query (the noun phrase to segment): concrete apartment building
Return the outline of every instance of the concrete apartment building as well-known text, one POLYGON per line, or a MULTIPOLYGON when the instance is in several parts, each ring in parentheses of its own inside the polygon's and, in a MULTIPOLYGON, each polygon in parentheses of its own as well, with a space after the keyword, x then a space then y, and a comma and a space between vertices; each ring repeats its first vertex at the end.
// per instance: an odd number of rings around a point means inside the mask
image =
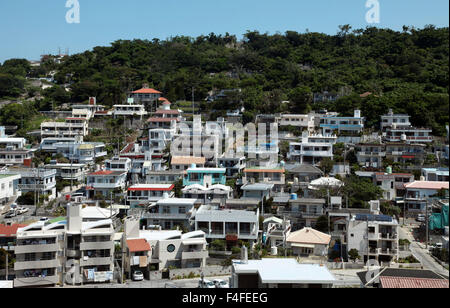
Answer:
POLYGON ((388 113, 384 115, 381 116, 381 121, 380 126, 382 131, 385 131, 387 127, 400 126, 411 126, 410 120, 410 116, 406 114, 394 114, 392 109, 389 109, 388 113))
POLYGON ((69 283, 77 284, 82 283, 111 281, 113 277, 114 263, 113 255, 114 249, 114 228, 110 219, 87 222, 83 222, 81 211, 81 205, 68 205, 68 215, 66 220, 61 220, 51 223, 38 222, 17 230, 17 241, 15 249, 16 261, 14 268, 16 273, 16 278, 14 282, 14 287, 33 287, 69 283), (75 266, 75 271, 67 276, 67 273, 71 266, 75 266), (61 271, 63 267, 66 275, 62 275, 61 271))
POLYGON ((157 225, 161 226, 163 230, 170 230, 177 226, 188 228, 190 228, 190 222, 189 220, 194 209, 197 199, 177 198, 169 198, 166 196, 159 200, 153 205, 152 205, 148 211, 142 214, 142 218, 147 226, 153 225, 157 225))
POLYGON ((326 158, 333 159, 333 145, 338 137, 335 136, 311 135, 302 137, 301 142, 289 142, 289 151, 287 155, 287 159, 303 164, 310 164, 315 165, 319 164, 322 159, 326 158))
POLYGON ((224 209, 214 205, 203 205, 193 212, 191 219, 194 223, 194 229, 204 231, 208 240, 223 239, 228 241, 226 242, 235 242, 239 240, 249 241, 251 243, 257 240, 259 231, 259 210, 253 211, 228 209, 224 209))
POLYGON ((390 262, 398 258, 398 233, 399 223, 395 218, 384 215, 360 214, 352 215, 348 223, 347 232, 347 250, 356 249, 365 262, 369 259, 374 259, 380 262, 390 262))
POLYGON ((426 211, 427 200, 431 197, 436 195, 442 190, 444 191, 447 198, 449 194, 449 182, 425 181, 415 181, 410 183, 405 184, 405 190, 406 190, 404 199, 407 215, 415 217, 418 213, 424 214, 426 211))
POLYGON ((433 141, 433 137, 431 134, 433 129, 423 128, 418 128, 411 126, 395 126, 386 128, 386 134, 384 138, 386 142, 394 142, 417 143, 430 143, 433 141))
POLYGON ((449 180, 449 168, 422 168, 421 173, 424 178, 425 181, 431 181, 448 182, 449 180))
POLYGON ((130 217, 125 220, 124 232, 122 236, 122 247, 124 247, 125 257, 125 272, 130 275, 136 270, 141 270, 148 279, 151 271, 158 271, 172 267, 181 268, 200 269, 206 266, 206 260, 208 256, 208 252, 206 248, 206 241, 204 232, 200 231, 189 232, 184 234, 178 230, 160 231, 162 230, 139 230, 139 218, 130 217))
POLYGON ((171 199, 174 195, 174 184, 135 184, 137 185, 130 186, 127 190, 127 198, 126 196, 127 204, 132 208, 151 204, 160 200, 166 197, 171 199), (166 196, 163 195, 166 194, 166 196))
POLYGON ((4 205, 8 203, 18 197, 20 192, 18 188, 18 182, 21 177, 19 174, 0 174, 0 205, 4 205))
POLYGON ((386 156, 385 147, 383 144, 358 144, 356 147, 356 155, 359 165, 366 167, 378 168, 382 167, 383 160, 386 156))
POLYGON ((157 107, 158 102, 162 95, 162 92, 159 91, 151 88, 149 88, 148 84, 144 84, 142 88, 138 90, 131 92, 128 97, 133 99, 133 103, 141 104, 145 105, 146 111, 151 112, 155 111, 157 107))
POLYGON ((111 193, 114 191, 123 191, 126 186, 126 182, 127 172, 123 171, 96 171, 98 172, 89 173, 87 176, 87 182, 86 189, 88 192, 88 197, 93 199, 95 195, 99 194, 107 199, 111 197, 111 193))
POLYGON ((77 181, 84 184, 84 180, 89 170, 88 166, 85 164, 81 164, 59 163, 50 163, 52 164, 45 165, 44 168, 45 169, 53 170, 52 169, 56 170, 56 178, 64 180, 70 180, 77 181))
POLYGON ((27 142, 25 138, 13 138, 9 137, 4 134, 4 127, 0 127, 0 165, 15 166, 31 166, 31 160, 33 156, 33 151, 26 148, 26 142, 27 142))
POLYGON ((361 116, 361 110, 354 110, 354 117, 339 117, 335 115, 324 115, 320 117, 320 123, 319 125, 322 129, 322 134, 327 135, 333 134, 336 130, 340 134, 343 132, 347 134, 351 134, 356 135, 362 132, 364 128, 364 117, 361 116))
POLYGON ((7 170, 2 172, 2 174, 16 174, 20 175, 20 179, 18 179, 17 185, 17 189, 21 191, 22 194, 25 194, 29 192, 37 192, 41 195, 48 195, 49 200, 56 198, 56 176, 57 172, 55 169, 33 168, 11 168, 7 170))
POLYGON ((302 130, 307 130, 305 131, 313 132, 315 128, 314 115, 315 114, 282 114, 276 119, 278 124, 280 128, 282 131, 284 126, 290 126, 297 127, 302 130))
POLYGON ((226 169, 226 176, 229 177, 235 177, 242 173, 246 166, 246 161, 245 156, 237 156, 224 153, 218 160, 218 166, 226 169))
POLYGON ((51 121, 41 123, 41 138, 54 137, 66 137, 87 136, 88 132, 88 119, 84 118, 66 118, 64 122, 49 122, 51 121))

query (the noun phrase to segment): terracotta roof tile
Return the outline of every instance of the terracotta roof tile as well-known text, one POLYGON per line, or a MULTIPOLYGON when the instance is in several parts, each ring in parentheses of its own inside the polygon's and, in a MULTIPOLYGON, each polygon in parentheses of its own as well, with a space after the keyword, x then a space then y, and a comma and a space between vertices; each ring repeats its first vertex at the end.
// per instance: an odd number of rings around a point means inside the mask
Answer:
POLYGON ((133 239, 131 240, 127 240, 127 245, 129 249, 130 252, 151 251, 151 247, 150 244, 144 239, 133 239))
POLYGON ((449 288, 449 280, 445 279, 440 279, 418 278, 402 277, 380 276, 380 280, 382 288, 449 288))

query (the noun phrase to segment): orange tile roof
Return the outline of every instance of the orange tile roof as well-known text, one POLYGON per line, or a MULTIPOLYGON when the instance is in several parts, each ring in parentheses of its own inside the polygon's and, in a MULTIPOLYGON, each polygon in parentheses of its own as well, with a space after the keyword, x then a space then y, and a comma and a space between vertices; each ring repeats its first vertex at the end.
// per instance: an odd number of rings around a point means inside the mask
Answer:
POLYGON ((144 239, 133 239, 131 240, 127 240, 127 245, 129 249, 130 252, 134 252, 149 251, 151 250, 151 247, 149 243, 144 239))
POLYGON ((134 94, 162 94, 162 92, 156 90, 151 88, 144 88, 131 92, 134 94))
POLYGON ((195 164, 199 164, 204 165, 206 161, 205 157, 200 157, 182 156, 174 156, 173 158, 172 156, 171 164, 174 165, 180 165, 195 164))

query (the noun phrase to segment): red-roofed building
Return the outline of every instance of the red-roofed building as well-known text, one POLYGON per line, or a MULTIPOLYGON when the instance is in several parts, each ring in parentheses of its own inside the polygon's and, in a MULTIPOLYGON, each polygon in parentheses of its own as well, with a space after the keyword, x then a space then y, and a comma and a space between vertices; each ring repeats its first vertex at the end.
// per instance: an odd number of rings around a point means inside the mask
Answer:
POLYGON ((127 203, 133 208, 149 204, 157 201, 163 198, 166 193, 168 198, 174 197, 174 184, 138 184, 128 188, 127 199, 127 203))
POLYGON ((13 251, 14 247, 16 243, 16 238, 17 230, 26 226, 27 225, 21 224, 16 224, 8 225, 0 224, 0 248, 9 251, 13 251))
POLYGON ((142 88, 137 90, 130 93, 129 98, 133 98, 135 104, 140 104, 145 105, 146 109, 146 111, 151 112, 155 111, 157 107, 158 102, 162 95, 162 92, 159 91, 151 88, 146 84, 144 84, 142 88))
POLYGON ((129 252, 135 253, 138 252, 144 252, 151 251, 151 247, 149 243, 144 239, 131 239, 126 241, 127 243, 128 248, 129 252))
POLYGON ((95 195, 100 194, 104 196, 108 201, 111 196, 111 192, 116 190, 123 191, 126 186, 127 171, 117 171, 103 170, 88 174, 87 179, 87 184, 86 189, 88 192, 88 197, 93 199, 95 195))
POLYGON ((413 289, 422 288, 449 288, 449 279, 439 279, 421 278, 401 277, 381 276, 380 278, 381 288, 415 288, 413 289))

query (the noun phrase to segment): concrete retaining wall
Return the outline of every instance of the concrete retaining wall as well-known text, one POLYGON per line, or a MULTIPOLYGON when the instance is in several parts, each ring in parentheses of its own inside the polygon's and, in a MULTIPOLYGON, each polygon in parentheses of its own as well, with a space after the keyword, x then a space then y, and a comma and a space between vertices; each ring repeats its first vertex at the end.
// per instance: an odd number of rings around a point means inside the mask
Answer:
POLYGON ((231 266, 226 267, 220 266, 206 266, 208 267, 200 268, 193 268, 175 269, 171 269, 169 275, 170 279, 174 279, 178 276, 179 277, 186 278, 192 273, 197 276, 199 276, 203 273, 205 277, 216 276, 226 275, 230 275, 231 273, 231 266))

